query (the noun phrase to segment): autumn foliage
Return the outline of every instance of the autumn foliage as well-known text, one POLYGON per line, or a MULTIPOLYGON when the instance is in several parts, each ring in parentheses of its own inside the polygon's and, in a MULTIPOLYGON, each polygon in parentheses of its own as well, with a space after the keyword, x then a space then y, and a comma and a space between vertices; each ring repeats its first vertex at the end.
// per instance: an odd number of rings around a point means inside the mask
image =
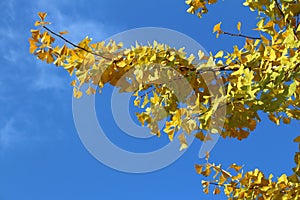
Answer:
MULTIPOLYGON (((31 53, 39 59, 63 68, 71 75, 75 75, 75 80, 71 82, 75 97, 80 98, 84 92, 90 95, 95 93, 107 84, 120 88, 120 92, 131 92, 135 96, 134 105, 144 109, 136 115, 141 124, 149 127, 150 131, 158 136, 166 133, 171 141, 178 130, 183 130, 182 134, 178 137, 182 144, 181 149, 187 148, 186 135, 193 134, 202 141, 209 140, 211 134, 219 134, 224 138, 236 138, 240 140, 247 138, 260 121, 259 112, 267 113, 270 120, 278 125, 300 119, 300 40, 300 2, 292 0, 265 0, 261 1, 247 0, 243 4, 258 14, 259 20, 255 29, 257 33, 256 37, 242 34, 242 23, 237 23, 237 33, 232 33, 222 29, 222 23, 217 24, 213 29, 217 36, 224 35, 245 38, 245 44, 242 49, 234 46, 232 52, 220 51, 216 54, 205 55, 200 50, 197 56, 188 54, 183 49, 176 49, 164 44, 155 43, 146 45, 137 44, 129 48, 123 48, 122 43, 118 44, 113 41, 93 43, 91 39, 87 37, 77 44, 74 44, 63 37, 66 31, 55 33, 46 26, 50 23, 45 21, 46 13, 39 13, 40 20, 35 23, 36 29, 31 30, 32 36, 29 40, 31 53), (171 82, 177 79, 184 79, 192 88, 193 96, 188 92, 182 93, 179 99, 174 90, 185 91, 186 85, 171 82), (225 109, 223 117, 216 119, 214 112, 220 107, 225 109), (209 123, 213 120, 223 121, 222 126, 215 127, 212 131, 209 123), (163 134, 158 127, 158 122, 167 118, 163 134), (213 94, 208 88, 218 88, 220 83, 212 79, 222 81, 224 89, 218 89, 213 94), (55 46, 55 39, 61 39, 66 43, 62 46, 55 46), (81 90, 84 83, 90 85, 86 91, 81 90), (212 78, 210 81, 203 79, 204 74, 212 78), (167 80, 168 84, 160 82, 162 78, 167 80), (185 103, 187 107, 181 107, 179 103, 185 103)), ((244 173, 241 166, 233 164, 226 170, 220 165, 210 163, 207 155, 207 162, 196 166, 196 172, 206 177, 211 177, 211 181, 203 181, 204 192, 209 194, 209 189, 213 188, 213 194, 219 194, 222 190, 229 199, 298 199, 300 192, 300 152, 295 152, 295 166, 292 171, 291 175, 283 175, 275 179, 271 175, 267 176, 257 169, 244 173)), ((209 4, 214 4, 218 0, 189 0, 185 2, 189 7, 187 12, 201 17, 208 12, 209 4)), ((300 143, 299 137, 294 141, 300 143)))

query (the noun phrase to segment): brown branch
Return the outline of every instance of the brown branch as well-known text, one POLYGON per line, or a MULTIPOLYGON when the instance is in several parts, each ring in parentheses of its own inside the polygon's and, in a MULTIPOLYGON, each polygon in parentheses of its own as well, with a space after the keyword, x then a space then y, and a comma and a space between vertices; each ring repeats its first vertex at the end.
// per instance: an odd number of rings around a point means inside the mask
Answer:
MULTIPOLYGON (((75 44, 61 35, 59 34, 58 34, 47 27, 45 26, 41 26, 45 29, 52 34, 60 38, 67 43, 71 45, 88 53, 98 56, 107 60, 111 60, 111 58, 107 57, 106 56, 95 52, 79 46, 75 44)), ((201 73, 202 72, 210 71, 214 72, 219 71, 236 71, 233 69, 229 69, 228 66, 222 66, 218 68, 204 69, 197 71, 201 73)), ((260 39, 262 38, 258 38, 244 35, 240 34, 235 34, 224 32, 221 33, 233 36, 237 36, 244 37, 251 39, 260 39)), ((194 71, 197 69, 193 68, 188 68, 189 71, 194 71)), ((184 68, 183 66, 182 68, 184 68)))
POLYGON ((211 185, 215 185, 218 186, 225 187, 225 184, 222 184, 214 182, 207 182, 211 185))
POLYGON ((223 34, 233 36, 241 37, 250 39, 259 40, 262 38, 260 37, 255 37, 249 36, 242 34, 238 33, 240 34, 231 33, 223 31, 220 33, 223 34))
POLYGON ((279 11, 283 18, 284 21, 285 15, 280 5, 277 0, 275 0, 276 7, 277 7, 279 11))
MULTIPOLYGON (((282 16, 283 20, 287 23, 289 23, 288 18, 286 21, 285 19, 285 15, 278 1, 276 0, 275 1, 275 3, 277 8, 282 16)), ((298 42, 299 39, 296 32, 296 30, 294 27, 293 31, 294 35, 294 37, 298 42)), ((299 16, 298 14, 297 18, 299 16)))
POLYGON ((77 45, 65 38, 63 36, 56 33, 47 27, 43 25, 42 27, 48 31, 52 34, 62 39, 63 40, 67 43, 71 45, 88 53, 98 56, 107 60, 111 60, 112 59, 101 54, 96 53, 92 51, 86 49, 77 45))

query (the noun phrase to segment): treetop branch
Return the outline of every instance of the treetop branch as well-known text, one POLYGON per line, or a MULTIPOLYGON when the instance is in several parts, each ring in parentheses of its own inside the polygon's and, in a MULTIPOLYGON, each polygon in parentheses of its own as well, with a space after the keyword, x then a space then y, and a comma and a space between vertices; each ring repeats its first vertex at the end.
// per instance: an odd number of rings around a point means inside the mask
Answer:
POLYGON ((223 31, 220 33, 227 35, 240 37, 256 40, 261 40, 261 37, 257 37, 249 36, 242 34, 238 33, 240 34, 231 33, 223 31))
POLYGON ((101 54, 97 53, 94 52, 84 48, 77 45, 65 38, 63 36, 56 33, 47 27, 43 25, 42 27, 48 31, 52 34, 60 38, 66 42, 67 43, 71 45, 88 53, 101 57, 107 60, 111 60, 112 59, 101 54))

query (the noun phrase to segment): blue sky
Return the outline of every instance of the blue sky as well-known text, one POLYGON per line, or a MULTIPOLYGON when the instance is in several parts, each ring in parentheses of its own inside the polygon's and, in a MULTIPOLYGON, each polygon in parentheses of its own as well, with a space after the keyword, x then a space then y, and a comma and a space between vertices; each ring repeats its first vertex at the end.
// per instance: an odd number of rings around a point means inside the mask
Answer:
MULTIPOLYGON (((210 13, 200 20, 195 16, 189 15, 184 11, 188 8, 183 1, 159 0, 147 1, 136 0, 128 1, 103 1, 92 0, 88 1, 52 0, 28 1, 7 0, 0 3, 3 10, 0 14, 0 54, 1 58, 0 79, 0 200, 9 200, 70 199, 74 200, 89 199, 193 199, 224 199, 220 196, 213 197, 202 194, 201 177, 195 173, 194 164, 204 162, 197 157, 200 145, 200 141, 195 141, 185 154, 173 164, 161 170, 146 174, 130 174, 116 171, 103 165, 91 156, 82 144, 76 131, 72 115, 72 88, 69 84, 71 79, 66 72, 52 65, 47 65, 36 60, 29 52, 28 39, 38 11, 48 12, 48 20, 53 22, 52 29, 61 31, 66 29, 71 33, 66 37, 75 42, 88 35, 97 40, 103 40, 112 35, 129 29, 148 26, 169 28, 184 33, 197 41, 208 51, 216 52, 220 49, 230 50, 233 44, 243 45, 243 39, 221 36, 218 40, 212 33, 213 26, 221 20, 223 28, 229 31, 234 31, 238 21, 242 22, 242 31, 247 34, 256 35, 252 30, 256 22, 255 14, 242 6, 241 2, 235 1, 221 1, 210 9, 210 13)), ((216 146, 211 153, 211 160, 226 166, 234 162, 245 165, 245 169, 250 170, 258 167, 267 174, 272 173, 277 177, 283 172, 288 174, 293 166, 293 155, 297 147, 292 141, 298 134, 299 124, 295 122, 288 126, 284 125, 278 127, 269 121, 265 116, 263 120, 249 138, 243 141, 220 139, 216 146)), ((120 134, 112 121, 107 120, 107 124, 113 133, 120 134)), ((119 141, 123 147, 129 144, 138 146, 138 139, 127 143, 119 141)), ((109 88, 104 90, 103 98, 108 95, 109 88)), ((106 101, 101 101, 101 95, 97 96, 104 105, 106 101)), ((97 115, 102 115, 100 107, 97 115)))

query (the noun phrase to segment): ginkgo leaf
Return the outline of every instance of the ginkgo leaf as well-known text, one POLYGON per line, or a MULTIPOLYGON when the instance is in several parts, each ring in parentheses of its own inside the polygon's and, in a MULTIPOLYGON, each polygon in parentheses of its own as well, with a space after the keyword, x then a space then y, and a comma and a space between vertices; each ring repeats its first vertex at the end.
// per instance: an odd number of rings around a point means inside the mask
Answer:
POLYGON ((47 13, 43 12, 38 12, 38 16, 40 17, 41 21, 45 21, 44 20, 47 15, 47 13))
POLYGON ((204 141, 205 137, 205 136, 202 131, 201 131, 197 133, 196 132, 195 137, 201 140, 202 141, 204 141))
POLYGON ((216 187, 213 192, 214 195, 217 195, 221 193, 221 190, 217 187, 216 187))
POLYGON ((201 165, 195 164, 195 169, 198 174, 201 174, 203 170, 203 165, 201 165))
POLYGON ((74 88, 73 91, 73 96, 76 98, 80 98, 82 96, 82 92, 76 88, 74 88))
POLYGON ((284 124, 290 124, 291 120, 291 118, 285 117, 284 117, 282 121, 283 121, 284 124))
POLYGON ((180 147, 180 151, 181 151, 187 148, 188 146, 184 133, 181 133, 178 137, 179 140, 181 145, 180 147))
POLYGON ((66 31, 63 31, 58 33, 61 35, 68 34, 70 32, 66 31))
POLYGON ((261 35, 260 36, 262 40, 265 45, 269 45, 270 42, 265 36, 261 35))
POLYGON ((237 25, 237 30, 240 31, 241 29, 241 22, 238 22, 237 25))
MULTIPOLYGON (((158 122, 166 120, 164 131, 172 141, 176 132, 182 132, 178 137, 181 144, 181 150, 187 148, 185 134, 196 133, 195 137, 203 141, 211 140, 211 134, 218 133, 224 138, 234 138, 240 140, 247 138, 249 134, 257 128, 260 113, 268 113, 270 120, 278 125, 282 122, 288 125, 293 119, 300 120, 299 103, 299 67, 300 27, 296 16, 300 13, 300 3, 296 2, 279 1, 279 7, 274 2, 246 0, 245 5, 258 13, 260 18, 255 29, 260 37, 255 37, 241 34, 241 22, 237 23, 238 34, 222 31, 221 22, 213 27, 213 31, 217 37, 221 34, 245 39, 245 45, 234 45, 233 50, 225 54, 223 49, 215 54, 206 55, 201 51, 197 52, 201 62, 195 62, 195 56, 189 54, 183 47, 179 49, 155 41, 151 44, 145 45, 138 43, 130 48, 126 48, 114 41, 91 43, 91 38, 85 38, 79 42, 78 46, 70 42, 55 46, 54 42, 55 38, 62 38, 49 29, 42 26, 50 23, 44 21, 47 13, 39 13, 40 20, 35 23, 37 30, 31 30, 31 36, 29 40, 29 50, 36 58, 63 68, 77 80, 72 82, 74 97, 79 98, 85 93, 92 95, 99 89, 109 84, 114 87, 120 87, 120 92, 134 92, 136 98, 132 103, 136 106, 141 106, 140 111, 136 113, 137 120, 143 125, 147 125, 150 132, 159 136, 158 122), (189 94, 183 95, 185 98, 178 98, 175 91, 179 90, 181 94, 187 92, 187 86, 191 86, 196 98, 189 94), (227 112, 223 116, 215 116, 216 111, 221 107, 227 112), (224 120, 224 126, 212 128, 212 123, 224 120), (188 84, 168 83, 182 78, 188 84), (82 91, 82 84, 89 84, 91 87, 82 91), (216 82, 219 77, 222 81, 222 89, 216 82), (167 70, 166 76, 160 69, 167 70), (217 94, 213 94, 211 89, 215 90, 217 94), (158 82, 163 79, 167 82, 158 82)), ((216 188, 213 193, 219 193, 218 189, 224 189, 224 193, 229 197, 244 199, 256 199, 262 197, 282 199, 284 195, 281 190, 297 196, 298 190, 290 185, 297 184, 300 171, 300 153, 296 152, 294 159, 297 165, 293 168, 295 174, 283 176, 276 180, 266 178, 262 172, 257 169, 243 173, 240 166, 233 164, 229 167, 230 172, 217 165, 208 162, 208 154, 204 165, 195 166, 197 173, 203 176, 211 176, 212 180, 203 184, 208 194, 210 185, 214 184, 216 188)), ((207 5, 215 3, 217 0, 188 0, 189 12, 201 16, 208 12, 207 5)), ((294 140, 300 144, 298 137, 294 140)))
POLYGON ((219 58, 223 57, 224 53, 221 49, 219 52, 215 54, 214 58, 219 58))
POLYGON ((251 119, 249 123, 249 128, 251 131, 255 130, 257 124, 256 120, 251 119))
POLYGON ((93 87, 89 87, 86 91, 87 96, 88 95, 95 94, 96 92, 96 91, 93 87))
POLYGON ((209 152, 206 152, 205 155, 205 160, 208 161, 210 156, 209 152))
POLYGON ((297 143, 300 143, 300 136, 297 136, 293 141, 297 143))
POLYGON ((29 51, 30 53, 34 53, 37 48, 38 50, 38 45, 37 47, 36 42, 34 39, 30 38, 29 41, 30 46, 29 51))
POLYGON ((200 61, 204 56, 205 55, 203 51, 199 50, 198 53, 198 57, 200 61))
POLYGON ((209 192, 209 187, 207 187, 203 189, 203 192, 206 194, 210 193, 209 192))
POLYGON ((42 22, 38 21, 36 21, 34 25, 35 26, 41 26, 42 24, 42 22))
POLYGON ((234 163, 229 167, 235 170, 237 172, 241 170, 242 168, 242 166, 239 166, 235 163, 234 163))
POLYGON ((76 86, 77 82, 78 81, 74 80, 69 84, 72 86, 76 86))
POLYGON ((213 33, 218 32, 216 33, 220 33, 222 30, 221 31, 221 26, 222 22, 220 22, 214 26, 213 29, 213 33))

